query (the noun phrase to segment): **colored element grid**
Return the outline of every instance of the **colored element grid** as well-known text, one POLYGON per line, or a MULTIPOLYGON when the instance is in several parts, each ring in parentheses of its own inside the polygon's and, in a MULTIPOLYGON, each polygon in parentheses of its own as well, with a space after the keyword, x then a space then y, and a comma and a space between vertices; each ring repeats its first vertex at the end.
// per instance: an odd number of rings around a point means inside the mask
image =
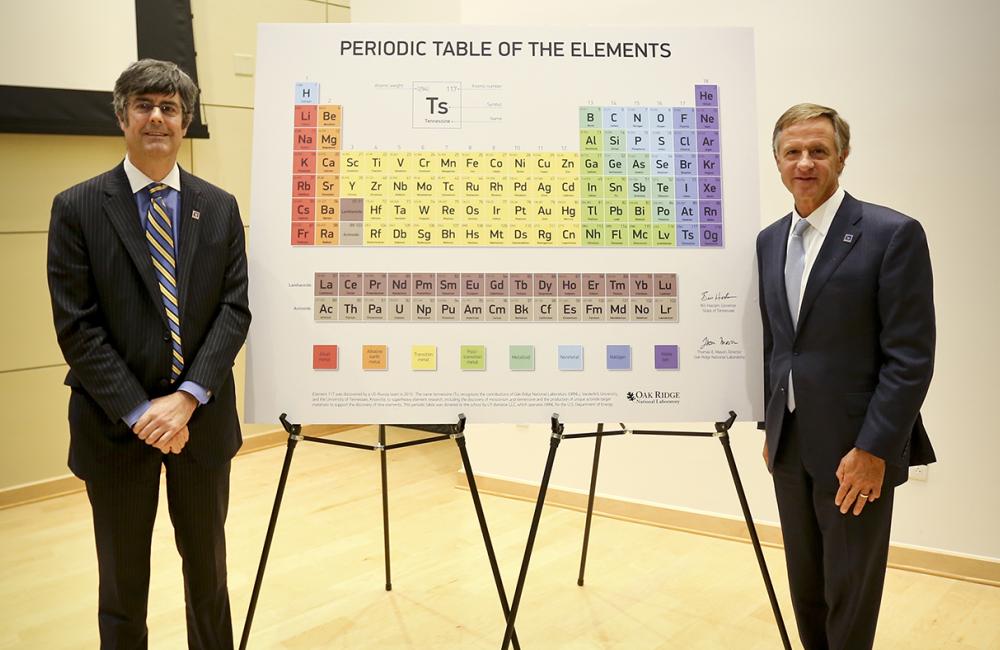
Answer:
POLYGON ((315 273, 314 292, 314 321, 463 322, 679 322, 677 276, 673 273, 322 273, 315 273))
POLYGON ((579 152, 344 151, 342 147, 343 106, 320 103, 318 83, 300 83, 296 84, 291 201, 291 244, 305 246, 547 246, 720 248, 724 243, 718 86, 695 85, 695 107, 580 107, 579 112, 579 152))

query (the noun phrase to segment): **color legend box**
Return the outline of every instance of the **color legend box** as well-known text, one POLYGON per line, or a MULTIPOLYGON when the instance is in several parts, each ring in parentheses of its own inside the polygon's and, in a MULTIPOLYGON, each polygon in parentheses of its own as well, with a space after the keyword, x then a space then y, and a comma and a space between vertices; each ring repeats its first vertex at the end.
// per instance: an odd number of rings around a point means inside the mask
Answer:
POLYGON ((460 368, 464 371, 481 371, 486 369, 486 348, 482 345, 462 345, 460 351, 460 368))
POLYGON ((557 353, 558 357, 558 369, 561 371, 581 371, 584 367, 584 350, 582 345, 559 345, 557 353))
POLYGON ((318 370, 338 370, 338 345, 313 345, 313 369, 318 370))
POLYGON ((654 367, 658 370, 677 370, 679 367, 679 353, 677 345, 654 345, 654 367))
POLYGON ((362 370, 386 370, 388 367, 388 354, 386 345, 364 345, 362 348, 362 370))
POLYGON ((437 350, 436 346, 424 345, 416 345, 411 348, 411 369, 421 371, 433 371, 437 369, 437 350))
POLYGON ((607 370, 631 370, 631 346, 627 345, 608 345, 606 350, 607 366, 607 370))
POLYGON ((509 349, 509 358, 510 370, 517 371, 532 371, 535 369, 534 346, 528 345, 511 345, 509 349))

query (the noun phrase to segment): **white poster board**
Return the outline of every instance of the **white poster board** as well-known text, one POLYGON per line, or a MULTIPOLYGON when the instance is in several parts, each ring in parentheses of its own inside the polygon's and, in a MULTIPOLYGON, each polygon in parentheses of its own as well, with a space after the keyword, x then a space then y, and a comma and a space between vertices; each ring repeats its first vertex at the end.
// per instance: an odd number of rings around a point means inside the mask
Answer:
POLYGON ((555 411, 566 421, 713 421, 734 409, 744 421, 761 418, 761 343, 753 254, 759 216, 752 31, 743 29, 581 28, 262 24, 257 61, 250 243, 251 308, 246 411, 250 422, 273 422, 282 411, 305 423, 446 423, 463 411, 473 422, 544 422, 555 411))

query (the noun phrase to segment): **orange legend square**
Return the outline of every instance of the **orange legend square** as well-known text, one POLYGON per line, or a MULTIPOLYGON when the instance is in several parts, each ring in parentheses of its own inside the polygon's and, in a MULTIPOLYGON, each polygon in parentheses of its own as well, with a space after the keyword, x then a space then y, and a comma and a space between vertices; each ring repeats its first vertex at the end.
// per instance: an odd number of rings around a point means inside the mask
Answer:
POLYGON ((318 370, 338 370, 338 345, 313 345, 313 369, 318 370))
POLYGON ((388 361, 387 345, 364 345, 362 348, 362 366, 363 370, 386 370, 388 361))

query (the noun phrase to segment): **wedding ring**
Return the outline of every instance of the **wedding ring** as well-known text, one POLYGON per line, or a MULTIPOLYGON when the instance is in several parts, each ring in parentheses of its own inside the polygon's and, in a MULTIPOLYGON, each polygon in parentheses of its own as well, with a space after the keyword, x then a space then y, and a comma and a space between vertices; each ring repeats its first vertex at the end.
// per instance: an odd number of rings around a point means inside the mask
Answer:
POLYGON ((867 494, 859 494, 860 498, 864 499, 868 499, 869 497, 869 495, 867 494))

